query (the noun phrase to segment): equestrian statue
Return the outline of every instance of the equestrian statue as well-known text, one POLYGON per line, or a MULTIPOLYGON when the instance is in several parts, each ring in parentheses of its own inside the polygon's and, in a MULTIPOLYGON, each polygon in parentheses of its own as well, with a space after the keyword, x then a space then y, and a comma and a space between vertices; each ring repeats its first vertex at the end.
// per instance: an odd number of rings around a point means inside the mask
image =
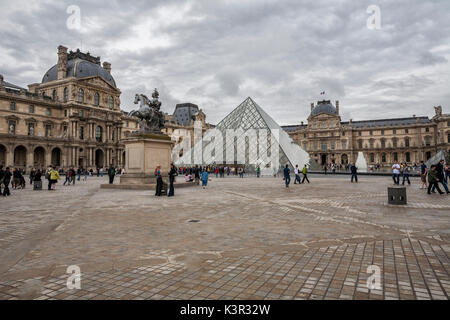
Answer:
POLYGON ((148 133, 161 134, 161 129, 164 128, 164 115, 162 111, 160 111, 161 106, 161 102, 159 100, 159 94, 156 88, 152 95, 152 101, 146 95, 142 94, 136 94, 134 104, 140 103, 139 109, 134 111, 130 112, 129 116, 136 116, 140 121, 140 132, 144 133, 148 133))

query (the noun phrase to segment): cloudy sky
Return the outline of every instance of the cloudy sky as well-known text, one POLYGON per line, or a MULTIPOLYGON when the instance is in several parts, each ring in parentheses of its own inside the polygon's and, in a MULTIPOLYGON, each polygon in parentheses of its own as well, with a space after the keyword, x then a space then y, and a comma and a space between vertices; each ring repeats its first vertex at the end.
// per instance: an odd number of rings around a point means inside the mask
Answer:
POLYGON ((149 97, 154 88, 159 88, 164 111, 172 114, 176 103, 191 102, 199 105, 205 112, 210 123, 217 123, 249 95, 281 125, 301 123, 309 116, 311 102, 321 99, 320 92, 325 91, 327 99, 340 101, 342 118, 357 120, 434 114, 433 106, 442 105, 445 112, 450 112, 450 1, 398 0, 364 0, 312 1, 222 0, 185 1, 167 0, 108 1, 14 0, 0 0, 0 74, 4 75, 6 81, 22 86, 41 81, 44 73, 57 62, 57 45, 62 44, 73 50, 79 48, 112 63, 112 72, 117 84, 122 91, 122 108, 127 111, 134 109, 133 98, 135 93, 146 93, 149 97), (380 29, 375 28, 374 12, 366 9, 371 5, 380 7, 380 29), (80 29, 73 29, 77 21, 72 8, 80 8, 80 29), (372 28, 367 28, 368 19, 372 28))

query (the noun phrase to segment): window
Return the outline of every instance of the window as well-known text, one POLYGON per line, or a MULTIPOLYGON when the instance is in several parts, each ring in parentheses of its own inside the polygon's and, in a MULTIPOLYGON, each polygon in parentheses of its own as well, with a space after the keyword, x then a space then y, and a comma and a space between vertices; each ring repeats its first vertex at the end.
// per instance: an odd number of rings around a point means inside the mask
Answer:
POLYGON ((369 132, 371 136, 373 135, 373 131, 372 130, 369 132))
POLYGON ((51 116, 51 109, 47 108, 46 110, 46 114, 47 116, 51 116))
POLYGON ((341 144, 342 142, 342 149, 344 149, 345 151, 346 147, 346 141, 342 141, 341 144))
POLYGON ((405 132, 406 134, 409 133, 409 129, 405 129, 405 132))
POLYGON ((78 102, 83 103, 84 103, 84 91, 81 87, 78 91, 78 102))
POLYGON ((398 154, 396 152, 393 154, 394 160, 394 161, 398 161, 398 154))
POLYGON ((109 108, 112 109, 114 108, 114 100, 112 96, 110 96, 109 99, 109 108))
POLYGON ((115 129, 112 129, 111 136, 111 140, 114 141, 115 139, 115 129))
POLYGON ((396 134, 396 129, 393 129, 393 134, 396 134))
POLYGON ((16 132, 16 121, 9 121, 8 124, 8 129, 9 134, 13 134, 13 136, 16 132))
POLYGON ((99 104, 100 98, 98 93, 96 92, 94 95, 94 104, 95 106, 99 106, 99 104))
POLYGON ((316 140, 314 143, 314 150, 317 150, 318 148, 318 143, 316 140))
POLYGON ((96 128, 96 139, 98 142, 102 142, 103 141, 102 132, 102 130, 103 132, 102 127, 98 126, 96 128))
POLYGON ((10 104, 10 109, 11 111, 15 111, 16 109, 16 103, 13 101, 11 101, 10 104))
POLYGON ((64 126, 63 129, 63 136, 66 137, 67 135, 67 126, 64 126))
POLYGON ((369 140, 370 148, 372 148, 373 150, 374 146, 374 140, 372 139, 369 140))
POLYGON ((343 131, 342 134, 342 136, 345 136, 345 131, 343 131))
POLYGON ((46 126, 45 124, 45 137, 50 137, 51 135, 51 125, 47 124, 46 126))
POLYGON ((35 111, 34 105, 30 105, 29 108, 29 113, 34 113, 35 111))
POLYGON ((427 136, 426 138, 425 136, 425 145, 427 146, 431 146, 431 137, 427 136))
POLYGON ((331 141, 331 149, 334 150, 335 148, 335 142, 333 141, 331 141))
POLYGON ((405 147, 409 147, 410 146, 410 142, 408 137, 406 138, 405 139, 405 147))
POLYGON ((448 135, 448 143, 450 143, 450 132, 448 135))
POLYGON ((363 141, 362 140, 358 140, 358 148, 361 149, 363 148, 363 141))
POLYGON ((381 130, 381 135, 384 135, 385 134, 384 130, 381 130))
POLYGON ((327 143, 326 142, 322 142, 321 145, 321 150, 325 150, 323 151, 327 150, 327 143))
POLYGON ((66 108, 64 111, 64 117, 67 117, 68 113, 66 108))
POLYGON ((34 136, 34 123, 28 123, 28 136, 34 136))
MULTIPOLYGON (((307 150, 308 148, 308 142, 304 141, 306 142, 303 142, 304 149, 307 150)), ((449 137, 450 139, 450 135, 449 133, 449 137)))
POLYGON ((429 132, 430 131, 428 126, 425 130, 427 132, 429 132))
POLYGON ((395 138, 393 138, 392 142, 393 148, 397 148, 398 142, 397 144, 397 139, 395 138))
POLYGON ((370 162, 374 163, 375 161, 375 157, 373 153, 371 153, 370 156, 370 162))
POLYGON ((79 111, 79 116, 82 117, 84 116, 84 111, 82 110, 79 111))
POLYGON ((66 86, 64 89, 64 102, 67 102, 68 100, 68 96, 69 94, 68 89, 66 86))
POLYGON ((126 127, 129 127, 129 121, 126 121, 126 127))
POLYGON ((56 100, 57 98, 57 94, 56 90, 53 90, 52 95, 53 100, 56 100))
POLYGON ((358 133, 358 136, 361 136, 362 134, 362 132, 360 130, 358 133))
POLYGON ((386 161, 386 154, 384 153, 382 153, 381 160, 384 164, 386 161))
POLYGON ((81 126, 79 128, 79 138, 80 140, 84 140, 84 128, 85 127, 81 126))
POLYGON ((429 151, 427 152, 426 153, 426 158, 428 161, 431 157, 431 152, 429 151))
POLYGON ((406 162, 410 162, 411 161, 410 157, 410 153, 408 152, 407 151, 405 155, 406 159, 406 162))

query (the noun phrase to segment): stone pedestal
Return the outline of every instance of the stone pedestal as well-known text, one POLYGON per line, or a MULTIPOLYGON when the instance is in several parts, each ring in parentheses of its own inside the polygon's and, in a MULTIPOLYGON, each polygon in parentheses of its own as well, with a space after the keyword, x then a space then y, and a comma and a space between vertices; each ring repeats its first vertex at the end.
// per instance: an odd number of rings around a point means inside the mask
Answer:
POLYGON ((154 175, 155 168, 159 165, 161 168, 162 175, 167 177, 170 169, 171 159, 171 150, 173 142, 171 140, 169 136, 161 134, 153 134, 139 133, 131 136, 124 141, 125 145, 125 170, 125 174, 121 176, 120 183, 122 185, 152 185, 157 183, 154 175))

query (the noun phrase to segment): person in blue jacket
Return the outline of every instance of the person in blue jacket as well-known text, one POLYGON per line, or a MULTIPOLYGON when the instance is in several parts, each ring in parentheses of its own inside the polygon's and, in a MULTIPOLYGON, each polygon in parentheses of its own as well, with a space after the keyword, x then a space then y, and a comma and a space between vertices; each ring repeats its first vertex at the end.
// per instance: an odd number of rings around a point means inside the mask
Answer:
POLYGON ((204 190, 205 189, 207 185, 208 181, 208 174, 207 170, 204 170, 201 175, 202 182, 202 186, 204 190))

